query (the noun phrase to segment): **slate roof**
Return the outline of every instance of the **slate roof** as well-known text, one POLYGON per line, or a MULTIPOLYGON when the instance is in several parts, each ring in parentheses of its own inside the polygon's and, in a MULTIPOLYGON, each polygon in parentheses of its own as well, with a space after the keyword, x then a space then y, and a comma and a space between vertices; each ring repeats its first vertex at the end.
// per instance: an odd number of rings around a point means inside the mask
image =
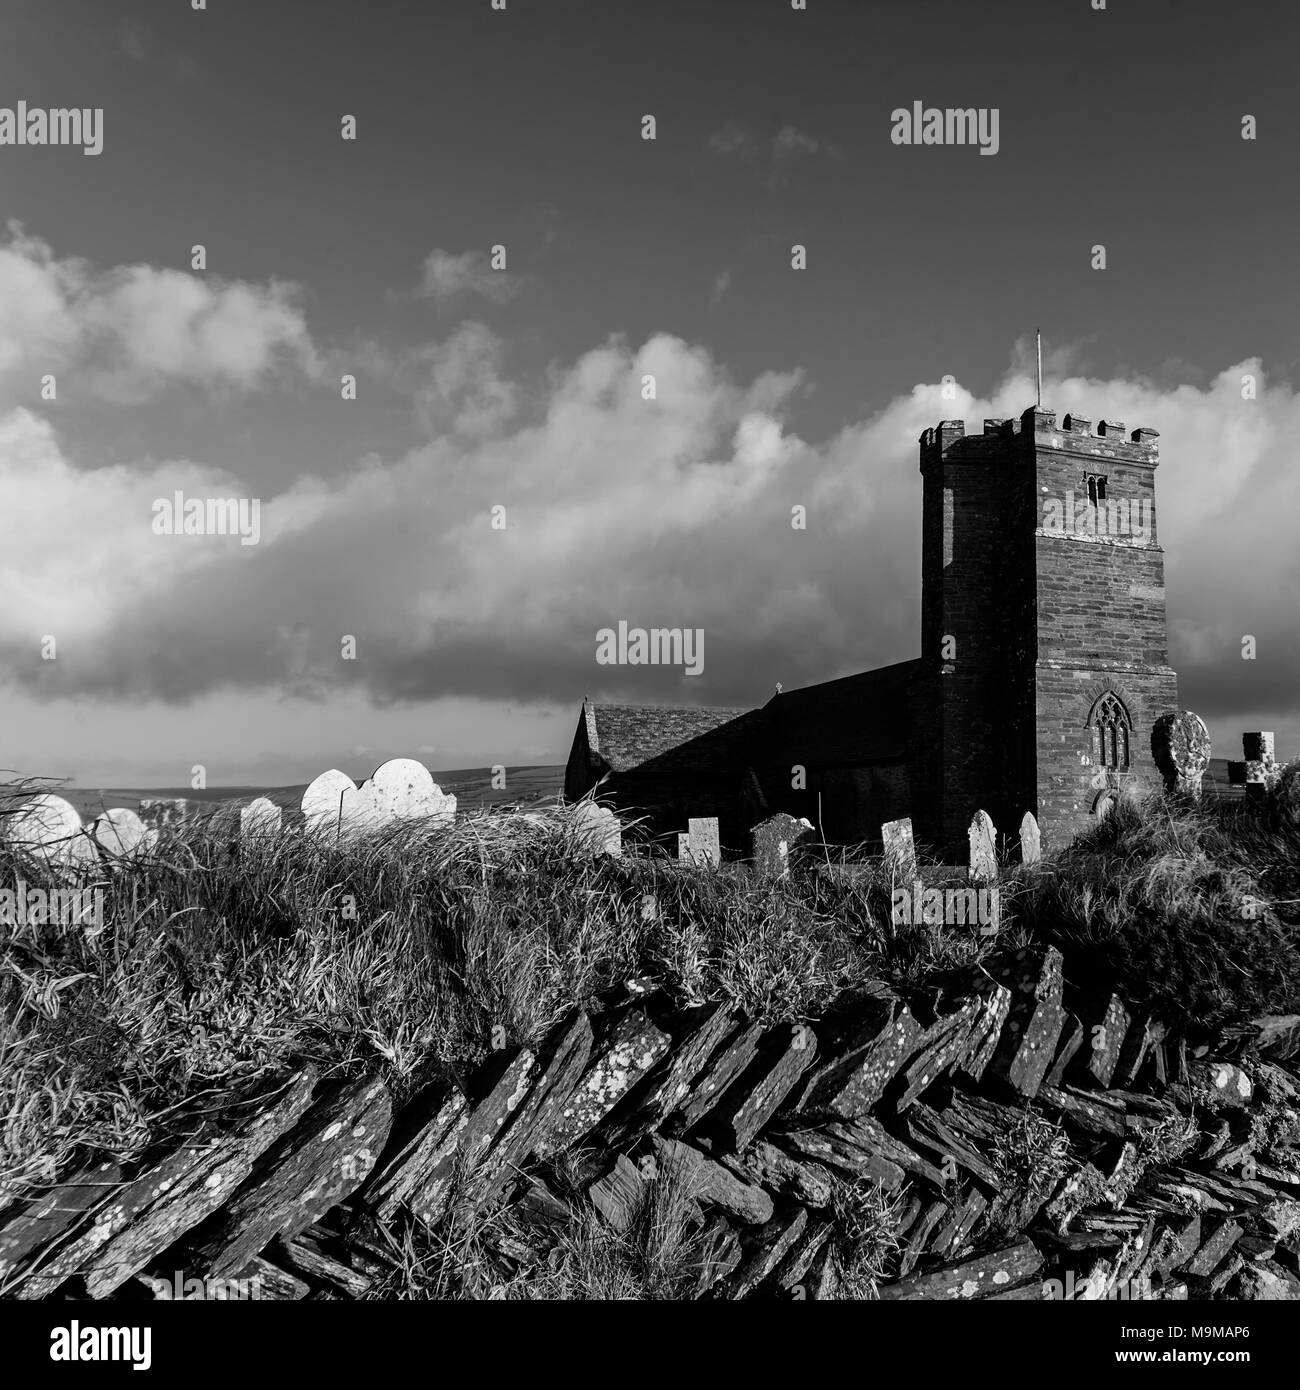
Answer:
POLYGON ((766 724, 765 740, 768 752, 783 757, 787 750, 799 750, 799 760, 809 765, 852 765, 904 757, 907 751, 910 713, 908 688, 921 670, 920 659, 913 660, 773 695, 763 708, 766 724))
POLYGON ((632 770, 701 739, 705 741, 681 756, 682 765, 703 773, 711 766, 725 766, 735 754, 753 720, 712 738, 704 738, 755 712, 744 709, 590 704, 584 706, 589 749, 617 773, 632 770))

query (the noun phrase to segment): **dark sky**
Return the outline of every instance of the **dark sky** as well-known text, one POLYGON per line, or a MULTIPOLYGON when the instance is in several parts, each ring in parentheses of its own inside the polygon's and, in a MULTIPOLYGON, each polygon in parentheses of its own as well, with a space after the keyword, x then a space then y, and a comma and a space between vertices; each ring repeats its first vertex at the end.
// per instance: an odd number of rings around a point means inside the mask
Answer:
POLYGON ((562 759, 582 696, 751 705, 772 690, 916 655, 919 602, 918 429, 946 415, 1016 414, 1030 403, 1027 346, 1044 329, 1050 405, 1161 429, 1159 488, 1175 666, 1228 757, 1243 727, 1271 727, 1300 744, 1292 431, 1299 427, 1294 205, 1300 118, 1290 60, 1300 38, 1295 5, 1143 0, 1001 0, 991 3, 746 0, 433 0, 212 0, 198 13, 184 0, 7 0, 0 46, 0 105, 103 107, 104 151, 0 147, 7 248, 0 260, 0 512, 14 532, 0 567, 0 648, 9 706, 0 763, 91 781, 175 783, 197 761, 219 782, 287 781, 343 759, 417 752, 433 765, 562 759), (619 620, 705 627, 705 674, 595 666, 594 630, 619 620), (177 488, 261 498, 262 541, 152 536, 149 503, 177 488), (913 104, 998 108, 999 151, 893 145, 890 112, 913 104), (661 409, 650 423, 635 394, 645 370, 659 376, 661 409), (809 532, 789 534, 792 504, 810 505, 809 532), (498 503, 512 516, 504 536, 484 520, 498 503), (340 635, 358 637, 358 661, 339 662, 340 635), (339 400, 342 373, 358 376, 357 401, 339 400), (62 637, 57 661, 41 661, 40 638, 62 637), (1245 372, 1259 376, 1259 399, 1240 401, 1245 372), (507 247, 506 273, 486 268, 494 244, 507 247), (58 374, 57 402, 40 397, 44 372, 58 374), (207 247, 207 270, 190 271, 192 244, 207 247), (1243 635, 1258 638, 1259 660, 1241 661, 1243 635), (807 246, 808 269, 790 269, 794 242, 807 246))

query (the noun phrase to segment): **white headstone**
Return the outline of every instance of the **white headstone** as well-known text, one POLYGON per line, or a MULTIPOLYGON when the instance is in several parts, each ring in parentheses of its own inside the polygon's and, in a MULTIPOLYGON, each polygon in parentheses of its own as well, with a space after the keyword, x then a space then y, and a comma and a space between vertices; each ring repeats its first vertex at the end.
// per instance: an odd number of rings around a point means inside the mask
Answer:
POLYGON ((719 824, 717 818, 688 818, 689 845, 691 860, 699 867, 717 867, 720 863, 720 851, 719 824))
POLYGON ((456 809, 455 795, 444 795, 425 766, 414 759, 399 758, 387 761, 378 768, 364 786, 363 800, 372 819, 378 827, 400 821, 437 817, 448 820, 454 817, 456 809))
POLYGON ((1026 812, 1021 822, 1020 831, 1021 859, 1023 864, 1035 864, 1041 862, 1041 838, 1039 826, 1032 812, 1026 812))
POLYGON ((992 882, 997 878, 996 831, 990 816, 984 810, 978 810, 972 819, 968 833, 969 845, 969 879, 979 882, 992 882))
POLYGON ((102 863, 97 843, 88 830, 83 830, 62 846, 59 862, 75 875, 86 869, 98 869, 102 863))
POLYGON ((282 820, 282 812, 280 807, 265 797, 259 797, 240 810, 240 840, 260 839, 265 840, 274 838, 280 832, 282 820))
POLYGON ((305 830, 310 834, 345 834, 355 827, 359 811, 358 790, 350 777, 335 768, 321 774, 310 783, 302 796, 301 807, 305 820, 305 830))
POLYGON ((107 854, 115 857, 132 854, 137 848, 146 833, 146 826, 137 813, 126 808, 115 808, 105 812, 96 818, 91 829, 95 843, 107 854))
POLYGON ((688 833, 683 832, 679 832, 677 836, 677 857, 680 862, 689 863, 691 858, 690 847, 690 837, 688 833))
POLYGON ((582 851, 620 857, 622 852, 621 833, 621 822, 613 811, 590 802, 581 802, 574 808, 572 830, 582 851))
POLYGON ((16 845, 34 852, 42 852, 58 858, 62 852, 61 846, 68 842, 82 830, 81 817, 74 807, 65 799, 53 794, 40 794, 23 803, 16 813, 0 821, 9 840, 16 845))

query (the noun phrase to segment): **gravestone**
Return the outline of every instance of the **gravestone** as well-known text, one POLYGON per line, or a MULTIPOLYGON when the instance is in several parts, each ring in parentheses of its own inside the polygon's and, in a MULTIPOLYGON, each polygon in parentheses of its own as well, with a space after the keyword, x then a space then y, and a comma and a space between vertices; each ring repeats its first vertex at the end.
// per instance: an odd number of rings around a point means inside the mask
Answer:
POLYGON ((1209 763, 1212 745, 1206 725, 1199 716, 1188 710, 1161 715, 1153 725, 1151 739, 1152 756, 1163 777, 1167 791, 1199 799, 1201 795, 1202 779, 1209 763))
POLYGON ((692 862, 698 867, 718 867, 720 860, 719 822, 716 817, 688 818, 689 851, 692 862))
POLYGON ((40 794, 23 803, 13 815, 5 817, 0 823, 12 844, 55 861, 63 858, 67 852, 66 848, 82 830, 81 816, 67 800, 52 794, 40 794))
POLYGON ((1274 754, 1274 734, 1270 732, 1245 732, 1242 737, 1245 766, 1245 779, 1248 796, 1254 799, 1262 798, 1267 790, 1274 786, 1280 774, 1274 754))
POLYGON ((677 857, 679 862, 686 863, 690 862, 690 837, 688 833, 684 832, 679 832, 677 836, 677 857))
POLYGON ((885 861, 890 868, 895 881, 911 885, 917 877, 917 870, 912 822, 909 817, 882 824, 882 834, 885 861))
POLYGON ((1021 821, 1020 832, 1021 862, 1026 865, 1039 863, 1041 859, 1041 838, 1039 826, 1032 812, 1026 812, 1021 821))
POLYGON ((439 823, 450 823, 454 817, 457 803, 454 795, 444 794, 425 766, 414 759, 396 758, 382 764, 360 790, 361 819, 376 828, 402 821, 436 818, 439 823))
POLYGON ((574 809, 569 828, 579 851, 583 854, 621 857, 622 851, 621 836, 621 822, 615 812, 591 802, 581 802, 574 809))
POLYGON ((98 846, 90 831, 83 830, 62 845, 58 862, 74 876, 85 870, 98 870, 102 864, 98 846))
POLYGON ((140 801, 139 814, 146 827, 155 829, 174 828, 193 817, 195 804, 184 798, 145 798, 140 801))
POLYGON ((308 834, 339 835, 347 833, 356 823, 359 809, 358 790, 350 777, 334 768, 319 775, 308 785, 300 801, 305 823, 305 830, 308 834))
POLYGON ((96 818, 91 829, 94 841, 106 854, 114 857, 132 854, 138 847, 146 834, 146 825, 133 810, 119 808, 109 810, 96 818))
POLYGON ((280 832, 282 821, 282 812, 280 807, 265 797, 259 797, 240 810, 240 841, 260 840, 264 842, 273 839, 280 832))
POLYGON ((969 877, 972 881, 988 883, 996 880, 998 871, 996 853, 996 830, 991 817, 984 810, 978 810, 973 817, 968 831, 969 851, 969 877))
POLYGON ((760 876, 766 878, 782 878, 789 873, 789 851, 812 834, 813 828, 807 818, 796 818, 784 812, 779 812, 755 826, 752 832, 752 853, 754 870, 760 876))

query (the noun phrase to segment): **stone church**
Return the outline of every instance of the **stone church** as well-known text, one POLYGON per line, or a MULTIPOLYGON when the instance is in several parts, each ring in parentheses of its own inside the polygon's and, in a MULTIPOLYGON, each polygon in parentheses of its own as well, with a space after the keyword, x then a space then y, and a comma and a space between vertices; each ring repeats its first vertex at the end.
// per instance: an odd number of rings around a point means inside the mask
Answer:
POLYGON ((945 421, 921 435, 919 459, 923 482, 921 655, 912 661, 778 694, 757 710, 584 704, 566 767, 565 794, 575 800, 598 786, 597 797, 626 813, 641 813, 656 834, 685 830, 689 816, 718 816, 724 848, 744 849, 750 826, 779 810, 808 818, 828 843, 878 842, 883 821, 910 815, 918 843, 946 856, 964 855, 967 826, 978 808, 1013 833, 1026 809, 1038 816, 1045 847, 1060 846, 1125 792, 1156 790, 1162 783, 1151 754, 1151 728, 1160 714, 1179 709, 1176 675, 1168 663, 1162 550, 1158 544, 1154 499, 1157 431, 1084 418, 1032 406, 1017 419, 985 420, 982 434, 967 435, 963 421, 945 421))

